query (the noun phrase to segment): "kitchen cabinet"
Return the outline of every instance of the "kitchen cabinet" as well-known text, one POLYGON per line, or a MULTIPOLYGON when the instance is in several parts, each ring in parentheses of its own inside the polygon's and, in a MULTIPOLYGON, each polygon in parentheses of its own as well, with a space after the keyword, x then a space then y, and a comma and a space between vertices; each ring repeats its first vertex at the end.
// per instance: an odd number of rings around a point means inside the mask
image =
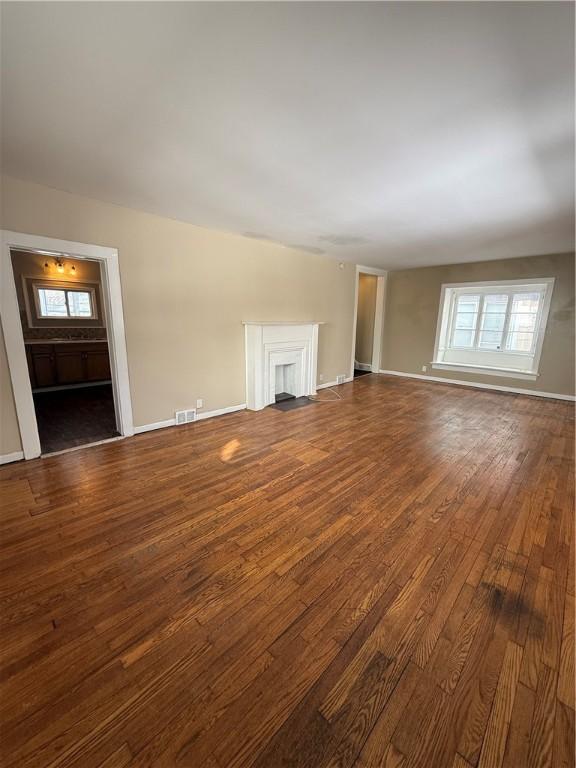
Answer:
POLYGON ((76 344, 64 345, 54 345, 54 353, 57 384, 64 384, 79 383, 85 380, 84 371, 84 353, 81 348, 76 348, 76 344))
POLYGON ((93 381, 110 380, 111 375, 108 349, 106 344, 105 349, 91 349, 86 354, 84 360, 84 375, 86 381, 93 381))
POLYGON ((51 344, 28 344, 26 350, 31 381, 34 388, 72 384, 106 381, 111 378, 108 347, 106 342, 63 342, 51 344))
POLYGON ((27 346, 26 350, 31 382, 33 387, 41 387, 52 386, 56 384, 55 360, 52 345, 34 345, 34 347, 27 346))

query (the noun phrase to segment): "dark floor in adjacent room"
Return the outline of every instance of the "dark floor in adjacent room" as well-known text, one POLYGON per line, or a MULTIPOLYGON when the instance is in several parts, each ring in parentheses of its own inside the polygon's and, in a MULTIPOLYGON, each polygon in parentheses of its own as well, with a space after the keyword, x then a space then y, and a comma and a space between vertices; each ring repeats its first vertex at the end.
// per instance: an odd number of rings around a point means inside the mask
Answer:
POLYGON ((373 371, 362 370, 358 369, 354 369, 354 378, 370 374, 373 371))
POLYGON ((112 388, 111 384, 100 385, 73 389, 39 392, 33 394, 42 452, 51 453, 117 436, 112 388))

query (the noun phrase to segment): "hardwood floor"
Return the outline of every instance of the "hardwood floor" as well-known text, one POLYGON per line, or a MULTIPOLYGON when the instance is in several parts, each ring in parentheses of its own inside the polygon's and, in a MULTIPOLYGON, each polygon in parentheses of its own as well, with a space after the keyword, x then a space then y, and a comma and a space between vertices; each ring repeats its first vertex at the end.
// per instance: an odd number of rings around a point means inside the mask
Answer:
POLYGON ((540 768, 574 765, 574 410, 569 403, 379 376, 365 376, 339 388, 342 399, 291 411, 243 412, 2 469, 2 689, 0 699, 3 765, 21 768, 157 766, 360 768, 540 768))

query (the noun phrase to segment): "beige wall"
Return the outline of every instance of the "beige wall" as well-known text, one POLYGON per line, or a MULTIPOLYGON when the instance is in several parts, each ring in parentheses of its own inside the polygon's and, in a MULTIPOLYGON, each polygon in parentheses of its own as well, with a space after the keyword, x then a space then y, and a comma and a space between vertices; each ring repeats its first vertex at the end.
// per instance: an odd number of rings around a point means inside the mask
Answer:
MULTIPOLYGON (((328 383, 341 374, 349 375, 354 305, 355 266, 348 264, 342 270, 333 259, 233 235, 228 235, 5 177, 2 181, 2 227, 10 230, 118 248, 122 285, 130 382, 135 426, 173 418, 174 410, 194 406, 197 398, 203 398, 205 411, 245 403, 244 331, 241 320, 318 320, 327 323, 320 328, 318 372, 328 383)), ((2 386, 2 453, 20 450, 20 442, 12 427, 14 419, 11 388, 2 386)), ((0 348, 0 367, 6 368, 4 347, 0 348)))
POLYGON ((377 281, 377 276, 360 273, 358 284, 358 297, 357 318, 355 352, 355 359, 358 363, 367 364, 371 364, 373 348, 376 301, 377 281))
POLYGON ((429 375, 496 385, 529 389, 558 394, 574 395, 574 264, 574 254, 562 254, 397 271, 388 273, 388 281, 382 355, 382 369, 423 375, 422 366, 427 365, 429 375), (441 287, 442 283, 455 283, 488 280, 535 278, 556 277, 540 364, 540 375, 536 381, 521 380, 505 377, 437 370, 430 367, 433 356, 441 287))

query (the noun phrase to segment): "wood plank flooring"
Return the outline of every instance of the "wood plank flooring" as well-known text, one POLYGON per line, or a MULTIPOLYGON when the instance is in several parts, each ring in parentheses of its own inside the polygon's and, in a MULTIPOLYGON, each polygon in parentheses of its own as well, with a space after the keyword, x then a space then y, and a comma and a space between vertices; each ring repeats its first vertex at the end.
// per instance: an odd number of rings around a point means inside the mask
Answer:
POLYGON ((2 765, 20 768, 99 767, 318 768, 541 768, 574 766, 574 408, 570 403, 373 375, 338 388, 342 399, 291 411, 243 412, 1 469, 2 673, 0 700, 2 765))

